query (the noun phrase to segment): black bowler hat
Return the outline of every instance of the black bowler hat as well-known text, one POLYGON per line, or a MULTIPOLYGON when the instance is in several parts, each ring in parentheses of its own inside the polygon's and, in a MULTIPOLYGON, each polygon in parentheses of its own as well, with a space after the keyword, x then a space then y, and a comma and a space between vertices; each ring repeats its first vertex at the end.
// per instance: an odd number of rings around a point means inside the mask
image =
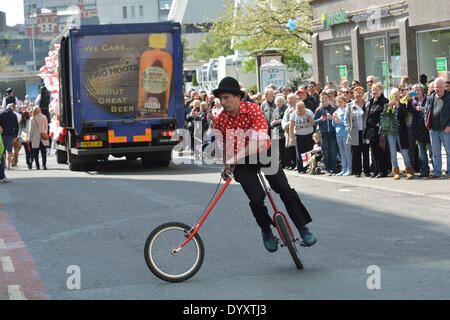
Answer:
POLYGON ((14 91, 13 90, 12 88, 9 88, 6 90, 7 94, 8 94, 14 91))
POLYGON ((217 89, 213 90, 213 92, 214 96, 218 98, 220 93, 230 93, 240 95, 242 99, 245 95, 244 92, 240 90, 240 86, 238 81, 235 79, 231 77, 225 77, 225 78, 221 80, 217 89))

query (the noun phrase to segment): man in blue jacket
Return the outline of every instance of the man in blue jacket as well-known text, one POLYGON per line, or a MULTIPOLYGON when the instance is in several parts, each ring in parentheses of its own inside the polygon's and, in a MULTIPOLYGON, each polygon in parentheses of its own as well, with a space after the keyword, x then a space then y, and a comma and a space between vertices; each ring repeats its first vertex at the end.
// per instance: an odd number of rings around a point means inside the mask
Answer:
POLYGON ((5 146, 6 151, 8 154, 8 169, 10 169, 13 152, 12 150, 13 146, 14 139, 18 137, 18 119, 13 110, 15 106, 14 102, 7 105, 6 110, 0 113, 0 125, 2 128, 2 139, 5 146))
POLYGON ((329 104, 328 96, 326 92, 322 92, 320 95, 320 104, 315 113, 314 119, 314 123, 318 124, 320 132, 321 137, 321 141, 322 153, 325 169, 325 173, 328 175, 337 174, 337 143, 335 129, 332 124, 333 116, 334 111, 335 113, 335 108, 329 104))
POLYGON ((442 158, 441 153, 442 145, 444 146, 447 156, 447 174, 449 169, 450 147, 450 93, 445 88, 445 78, 437 78, 434 83, 435 92, 428 96, 426 106, 426 122, 428 130, 430 130, 430 135, 434 169, 433 170, 433 174, 429 176, 430 179, 439 178, 442 176, 442 158))

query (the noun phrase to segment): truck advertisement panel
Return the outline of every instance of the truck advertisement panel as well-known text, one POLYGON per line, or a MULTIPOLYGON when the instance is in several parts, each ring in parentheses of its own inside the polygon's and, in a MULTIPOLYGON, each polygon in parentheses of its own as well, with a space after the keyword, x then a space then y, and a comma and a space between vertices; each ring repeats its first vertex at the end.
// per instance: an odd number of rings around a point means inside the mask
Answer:
POLYGON ((164 118, 170 116, 175 116, 175 99, 172 93, 174 89, 173 64, 173 33, 139 33, 138 34, 96 35, 88 35, 79 37, 76 43, 80 72, 80 92, 79 103, 81 120, 86 121, 164 118))

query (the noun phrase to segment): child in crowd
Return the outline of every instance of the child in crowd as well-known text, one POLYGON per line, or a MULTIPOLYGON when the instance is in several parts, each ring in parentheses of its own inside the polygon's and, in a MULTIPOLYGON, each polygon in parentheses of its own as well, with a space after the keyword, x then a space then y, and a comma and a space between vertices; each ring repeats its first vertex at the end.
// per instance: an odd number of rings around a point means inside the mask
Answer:
POLYGON ((352 170, 351 169, 352 153, 351 155, 351 145, 346 143, 347 137, 347 133, 344 122, 344 117, 347 105, 346 103, 347 101, 346 96, 341 95, 336 98, 338 109, 334 112, 333 117, 332 125, 336 128, 336 138, 340 153, 342 166, 342 171, 336 175, 339 176, 347 176, 351 175, 352 170))
POLYGON ((320 104, 315 113, 314 119, 314 123, 318 125, 320 131, 323 155, 323 159, 325 167, 325 173, 330 176, 337 173, 337 148, 336 134, 335 129, 332 124, 333 116, 334 111, 335 113, 335 108, 329 104, 329 98, 327 93, 323 92, 320 95, 320 104))
POLYGON ((309 173, 311 174, 315 174, 318 166, 318 162, 322 159, 321 144, 320 137, 320 133, 316 132, 314 133, 313 133, 312 137, 315 143, 312 150, 310 151, 312 154, 311 159, 309 165, 309 173))

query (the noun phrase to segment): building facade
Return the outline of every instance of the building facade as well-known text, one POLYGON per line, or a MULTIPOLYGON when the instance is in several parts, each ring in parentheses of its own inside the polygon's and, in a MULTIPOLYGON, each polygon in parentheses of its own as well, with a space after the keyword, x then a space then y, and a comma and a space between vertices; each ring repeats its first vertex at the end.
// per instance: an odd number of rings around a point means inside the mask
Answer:
POLYGON ((373 75, 387 88, 398 85, 402 76, 409 76, 414 82, 418 81, 419 75, 426 74, 431 79, 439 76, 447 76, 448 69, 447 64, 450 58, 450 7, 447 0, 435 0, 431 1, 417 0, 373 0, 369 1, 349 0, 312 0, 314 30, 312 41, 313 63, 313 78, 322 83, 333 82, 337 87, 343 79, 357 80, 365 84, 367 75, 373 75))
POLYGON ((168 14, 173 0, 96 0, 99 13, 100 24, 113 24, 136 23, 150 23, 154 22, 167 21, 168 14))

